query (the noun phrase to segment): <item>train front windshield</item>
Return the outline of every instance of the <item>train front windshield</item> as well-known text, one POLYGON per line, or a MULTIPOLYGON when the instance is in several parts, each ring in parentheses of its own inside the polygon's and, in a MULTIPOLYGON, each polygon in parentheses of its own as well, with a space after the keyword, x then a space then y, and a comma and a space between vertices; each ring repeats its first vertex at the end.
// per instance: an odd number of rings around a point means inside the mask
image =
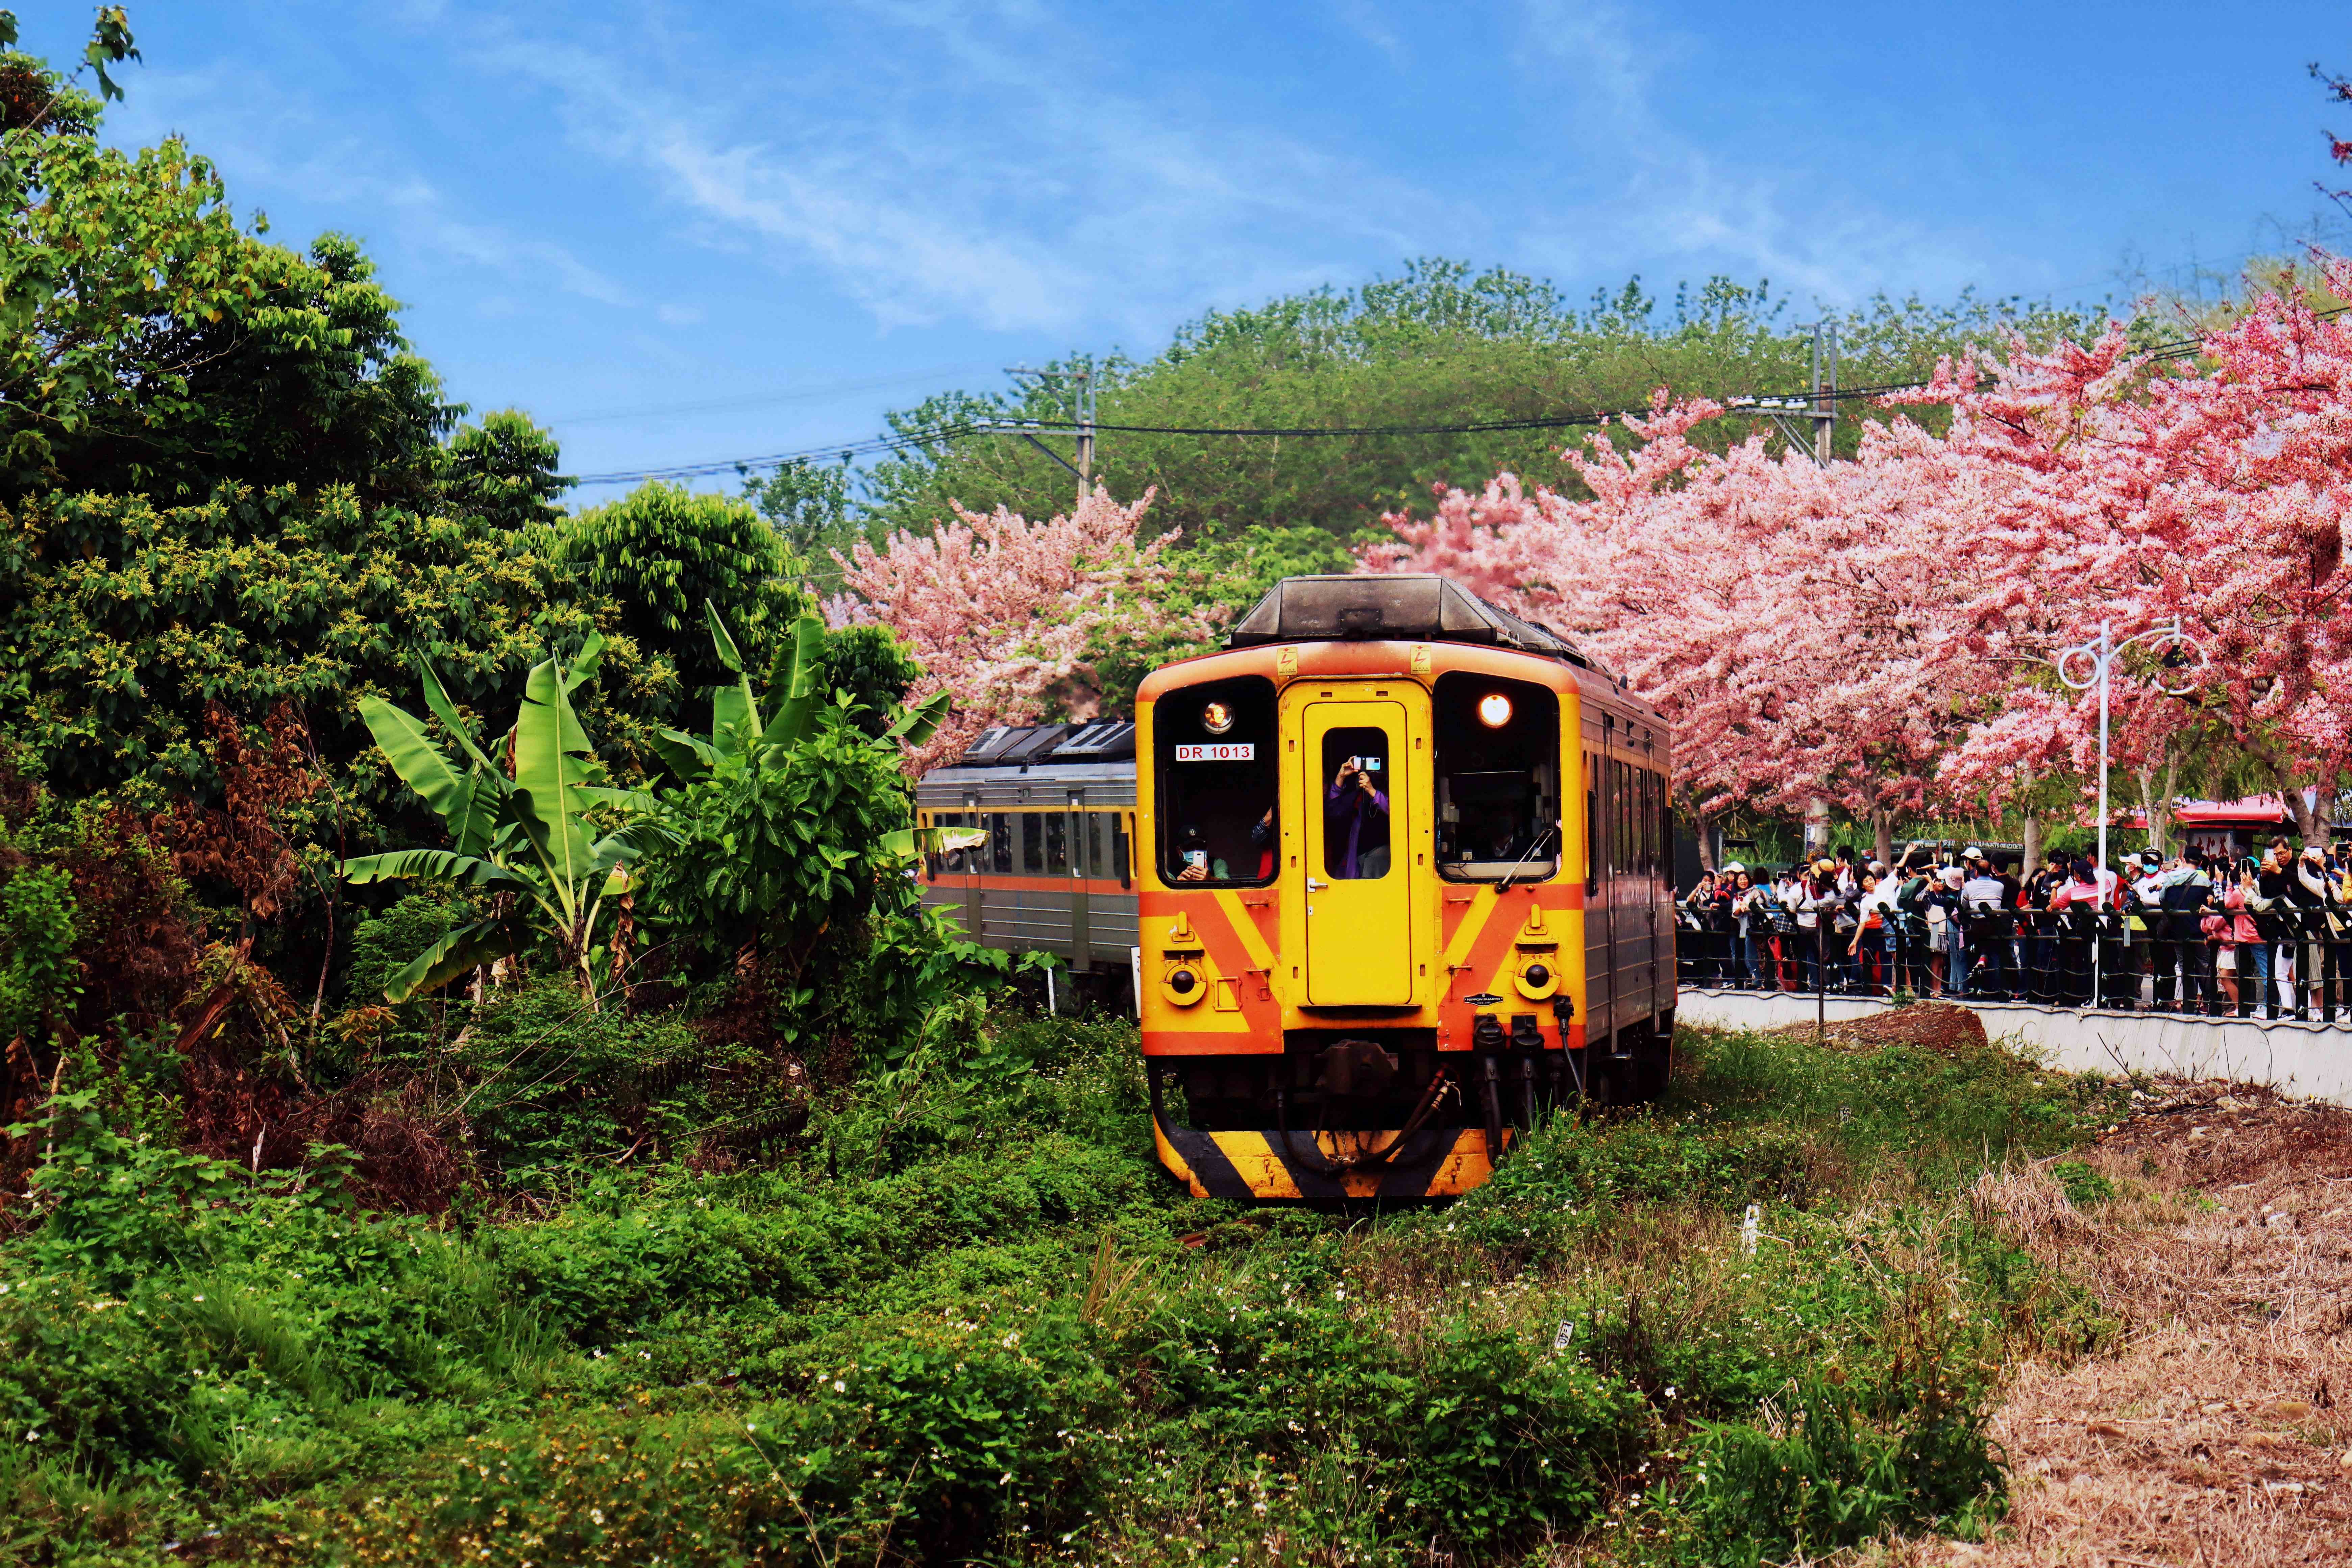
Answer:
POLYGON ((1439 677, 1434 689, 1435 779, 1438 805, 1437 841, 1440 874, 1455 880, 1548 879, 1559 864, 1559 701, 1555 692, 1529 683, 1456 672, 1439 677))
POLYGON ((1245 677, 1186 688, 1165 694, 1154 703, 1153 731, 1159 794, 1159 847, 1161 879, 1171 884, 1255 885, 1272 880, 1278 861, 1277 760, 1279 747, 1275 685, 1264 677, 1245 677))

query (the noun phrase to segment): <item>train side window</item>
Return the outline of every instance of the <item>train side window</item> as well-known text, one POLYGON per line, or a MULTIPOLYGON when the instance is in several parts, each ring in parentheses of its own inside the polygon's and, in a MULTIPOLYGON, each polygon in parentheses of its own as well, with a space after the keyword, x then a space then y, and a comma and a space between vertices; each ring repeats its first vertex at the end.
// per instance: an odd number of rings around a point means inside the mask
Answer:
POLYGON ((1012 837, 1014 819, 1009 813, 992 813, 985 816, 990 833, 991 867, 997 875, 1007 875, 1013 871, 1014 849, 1012 837))
POLYGON ((1127 828, 1127 817, 1122 813, 1110 813, 1110 828, 1113 858, 1121 888, 1131 888, 1132 866, 1131 842, 1127 828))
POLYGON ((1601 821, 1599 805, 1599 759, 1588 752, 1585 756, 1585 836, 1586 867, 1585 889, 1588 896, 1597 896, 1604 848, 1601 834, 1601 821))
POLYGON ((1660 871, 1664 849, 1658 830, 1659 819, 1660 777, 1654 769, 1645 772, 1644 817, 1643 829, 1649 847, 1647 871, 1654 880, 1660 871))
POLYGON ((1159 795, 1160 876, 1170 884, 1262 885, 1274 878, 1280 840, 1276 819, 1278 739, 1274 682, 1254 675, 1182 688, 1162 695, 1153 703, 1153 764, 1159 795))
POLYGON ((1614 871, 1634 871, 1633 845, 1630 830, 1633 816, 1631 798, 1632 767, 1622 760, 1612 760, 1612 786, 1613 828, 1612 866, 1614 871))
POLYGON ((1024 874, 1042 875, 1044 871, 1043 815, 1035 812, 1024 812, 1013 815, 1020 835, 1019 871, 1024 874))
POLYGON ((1559 702, 1556 693, 1539 685, 1458 671, 1441 676, 1434 684, 1433 709, 1437 862, 1442 875, 1453 880, 1548 879, 1559 866, 1559 702))
POLYGON ((1067 839, 1067 815, 1059 811, 1041 814, 1045 838, 1045 872, 1049 875, 1067 876, 1070 870, 1069 845, 1067 839))

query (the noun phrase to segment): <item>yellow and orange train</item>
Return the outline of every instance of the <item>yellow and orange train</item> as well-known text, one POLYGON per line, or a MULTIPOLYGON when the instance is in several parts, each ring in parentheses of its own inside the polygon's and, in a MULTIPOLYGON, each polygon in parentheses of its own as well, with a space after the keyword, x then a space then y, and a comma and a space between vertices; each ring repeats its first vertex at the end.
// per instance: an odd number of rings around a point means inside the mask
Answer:
POLYGON ((1115 973, 1133 984, 1160 1161, 1199 1194, 1265 1199, 1436 1197, 1475 1187, 1548 1105, 1652 1098, 1669 1071, 1675 998, 1667 729, 1660 715, 1559 638, 1435 576, 1288 578, 1236 625, 1225 651, 1160 668, 1141 684, 1135 722, 991 731, 958 763, 926 775, 918 799, 926 824, 988 827, 989 844, 932 861, 926 897, 955 906, 979 941, 1056 952, 1099 988, 1115 973))

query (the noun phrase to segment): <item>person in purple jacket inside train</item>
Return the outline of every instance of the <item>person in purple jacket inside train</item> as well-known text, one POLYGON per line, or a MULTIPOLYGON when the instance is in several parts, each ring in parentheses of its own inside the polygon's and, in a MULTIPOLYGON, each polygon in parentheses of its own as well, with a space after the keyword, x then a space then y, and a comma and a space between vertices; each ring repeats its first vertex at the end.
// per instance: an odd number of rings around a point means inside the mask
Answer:
POLYGON ((1329 875, 1339 879, 1376 879, 1385 875, 1389 868, 1389 799, 1357 756, 1343 759, 1327 795, 1327 856, 1329 875))

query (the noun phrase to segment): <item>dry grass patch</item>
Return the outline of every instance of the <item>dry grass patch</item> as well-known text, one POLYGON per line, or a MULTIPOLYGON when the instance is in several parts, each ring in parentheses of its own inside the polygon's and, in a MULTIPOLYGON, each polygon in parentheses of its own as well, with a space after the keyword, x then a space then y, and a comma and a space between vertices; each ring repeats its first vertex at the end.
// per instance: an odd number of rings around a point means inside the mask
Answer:
POLYGON ((1974 1195, 2041 1258, 2087 1280, 2131 1328, 2112 1352, 2065 1363, 2031 1360, 2020 1366, 1995 1422, 2015 1479, 2011 1523, 1990 1547, 1942 1542, 1921 1548, 1920 1562, 1977 1564, 2220 1564, 2352 1562, 2352 1409, 2338 1402, 2352 1394, 2352 1110, 2285 1101, 2262 1089, 2166 1081, 2135 1093, 2135 1111, 2074 1166, 2051 1161, 1984 1180, 1974 1195), (2079 1205, 2068 1200, 2064 1178, 2086 1199, 2103 1181, 2116 1195, 2079 1205))

